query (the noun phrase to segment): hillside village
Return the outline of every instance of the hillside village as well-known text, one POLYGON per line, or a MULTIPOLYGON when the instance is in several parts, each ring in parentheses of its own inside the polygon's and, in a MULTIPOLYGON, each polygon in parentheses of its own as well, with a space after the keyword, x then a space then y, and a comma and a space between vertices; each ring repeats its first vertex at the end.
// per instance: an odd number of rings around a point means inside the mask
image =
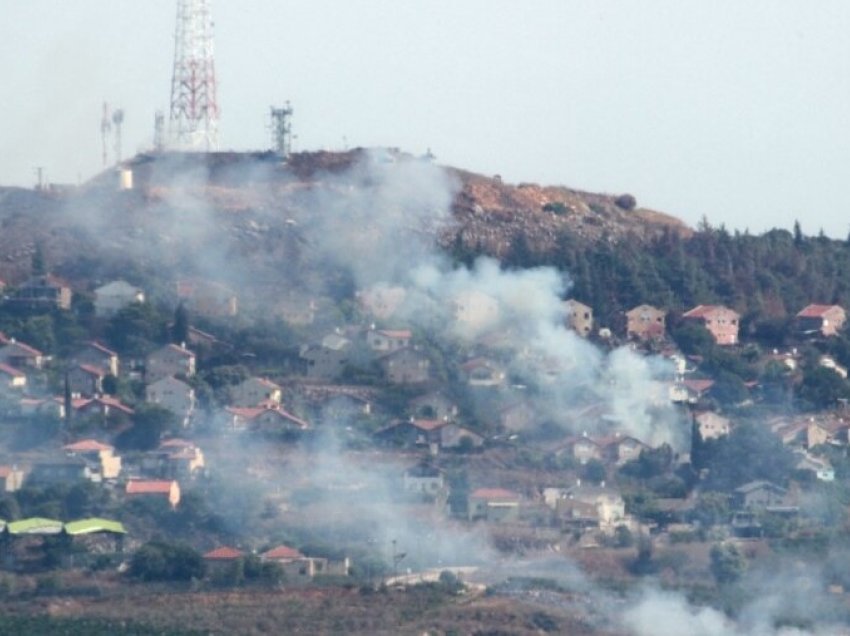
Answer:
MULTIPOLYGON (((70 614, 115 616, 119 598, 146 598, 153 609, 139 620, 168 629, 197 601, 216 609, 212 632, 231 619, 232 631, 244 631, 248 605, 264 597, 260 612, 285 612, 284 624, 303 619, 303 633, 392 630, 402 617, 430 629, 434 611, 466 614, 445 620, 445 634, 461 623, 480 635, 507 621, 516 633, 624 633, 606 609, 654 584, 735 617, 760 598, 758 583, 773 568, 816 568, 810 590, 822 603, 815 619, 789 615, 787 625, 847 619, 847 542, 850 337, 844 308, 850 303, 850 251, 845 243, 778 229, 757 238, 704 224, 694 232, 671 218, 639 208, 634 198, 504 182, 437 166, 432 158, 360 149, 345 153, 302 153, 282 163, 267 154, 141 155, 126 163, 136 183, 127 191, 107 172, 79 188, 0 192, 0 477, 0 606, 12 612, 43 603, 49 612, 72 595, 85 600, 70 614), (584 580, 578 593, 563 574, 574 569, 584 580)), ((139 614, 147 604, 133 603, 120 617, 139 614)))
MULTIPOLYGON (((396 316, 407 289, 382 287, 357 291, 347 320, 329 328, 317 303, 280 315, 285 338, 271 331, 253 342, 232 328, 239 315, 238 293, 212 281, 176 282, 171 304, 151 304, 143 287, 118 279, 87 289, 43 272, 30 278, 5 289, 0 314, 3 433, 3 561, 13 572, 113 563, 132 557, 131 570, 148 579, 187 575, 146 571, 145 554, 171 549, 165 537, 187 543, 200 558, 188 575, 236 582, 251 573, 295 583, 322 577, 390 575, 396 566, 395 550, 414 546, 366 546, 310 525, 322 523, 321 501, 345 505, 368 500, 377 486, 352 475, 343 504, 327 476, 311 478, 309 467, 326 434, 333 433, 343 454, 382 468, 393 516, 487 528, 498 549, 517 555, 542 549, 569 552, 629 547, 648 541, 657 546, 752 538, 796 539, 845 522, 847 504, 833 485, 847 479, 848 418, 845 401, 832 395, 830 387, 847 378, 847 369, 828 354, 813 355, 812 343, 828 342, 842 332, 847 315, 841 306, 812 304, 799 309, 793 324, 793 347, 759 350, 741 334, 739 313, 721 305, 698 305, 683 313, 672 332, 665 309, 643 304, 625 312, 625 328, 620 334, 594 320, 593 308, 572 298, 563 301, 564 328, 609 350, 624 345, 641 355, 666 359, 665 371, 653 379, 651 403, 677 413, 683 445, 636 437, 604 401, 580 400, 557 420, 535 410, 534 387, 518 384, 497 333, 486 332, 466 349, 446 349, 396 316), (242 481, 241 496, 254 482, 280 478, 233 528, 219 508, 223 492, 242 481), (744 382, 730 371, 738 359, 763 368, 762 380, 744 382), (818 397, 808 412, 795 414, 786 404, 795 394, 818 397), (303 469, 300 479, 258 466, 269 462, 303 469), (808 506, 809 495, 836 498, 831 506, 808 506), (301 537, 302 544, 274 543, 280 536, 301 537), (775 393, 782 389, 786 405, 775 409, 775 393), (335 544, 306 539, 324 535, 335 544)), ((501 311, 495 298, 480 293, 459 295, 446 313, 456 327, 486 324, 501 311)))

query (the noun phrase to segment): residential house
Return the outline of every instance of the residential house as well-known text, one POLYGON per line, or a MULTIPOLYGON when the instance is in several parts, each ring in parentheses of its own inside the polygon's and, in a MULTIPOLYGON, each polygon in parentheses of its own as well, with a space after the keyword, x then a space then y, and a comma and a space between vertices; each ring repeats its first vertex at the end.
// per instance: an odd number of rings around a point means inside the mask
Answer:
POLYGON ((729 419, 711 411, 706 411, 695 414, 694 418, 700 435, 703 440, 716 439, 728 435, 731 430, 731 423, 729 419))
POLYGON ((280 386, 265 378, 251 377, 230 388, 230 402, 232 406, 239 407, 256 407, 260 405, 280 405, 282 401, 282 390, 280 386))
POLYGON ((810 304, 796 314, 795 326, 797 331, 803 334, 819 334, 826 337, 837 335, 843 327, 846 320, 845 310, 840 305, 828 305, 810 304))
POLYGON ((104 393, 103 381, 107 374, 103 368, 84 364, 80 364, 67 371, 66 377, 69 388, 72 394, 88 397, 92 397, 104 393))
POLYGON ((414 348, 407 347, 393 352, 381 357, 379 361, 383 372, 388 382, 392 384, 402 384, 407 385, 424 383, 430 379, 430 373, 431 359, 423 352, 414 348))
POLYGON ((339 378, 351 361, 352 349, 351 341, 339 334, 334 333, 325 336, 319 344, 302 345, 300 352, 300 358, 306 361, 306 375, 311 378, 331 381, 339 378))
POLYGON ((69 457, 78 457, 83 459, 89 467, 88 479, 95 482, 117 478, 121 472, 122 464, 121 457, 116 455, 114 447, 91 439, 85 439, 64 446, 63 449, 69 457))
POLYGON ((165 499, 173 510, 178 506, 181 498, 181 492, 179 484, 176 480, 153 480, 131 479, 126 484, 125 492, 128 497, 144 497, 165 499))
POLYGON ((177 295, 191 313, 210 318, 232 317, 238 314, 238 300, 233 290, 225 285, 211 281, 193 279, 193 280, 186 279, 176 282, 177 295))
POLYGON ((669 398, 671 402, 683 404, 697 404, 706 396, 708 392, 715 384, 715 380, 703 379, 685 379, 671 383, 669 390, 669 398))
POLYGON ((358 291, 356 297, 359 306, 362 311, 379 319, 386 319, 392 317, 404 303, 406 296, 406 289, 397 286, 377 285, 366 290, 358 291))
POLYGON ((593 326, 593 313, 592 308, 574 299, 568 299, 562 303, 565 311, 565 325, 570 329, 574 331, 582 337, 587 337, 592 332, 593 326))
POLYGON ((761 480, 758 480, 748 483, 738 488, 734 492, 733 502, 736 508, 742 509, 757 510, 767 509, 773 507, 782 506, 786 503, 787 490, 777 485, 767 481, 761 480))
POLYGON ((827 355, 823 355, 819 357, 819 365, 822 367, 833 371, 843 379, 847 379, 848 375, 848 369, 837 362, 834 357, 827 355))
POLYGON ((833 482, 835 479, 835 472, 830 462, 825 459, 813 456, 804 452, 798 455, 798 460, 795 466, 795 470, 810 473, 819 481, 828 482, 833 482))
POLYGON ((432 391, 411 400, 408 405, 408 409, 415 418, 440 420, 456 418, 458 414, 458 408, 455 402, 443 393, 439 391, 432 391))
POLYGON ((166 377, 181 375, 191 378, 196 372, 196 355, 184 346, 173 344, 168 344, 150 354, 146 360, 145 379, 148 384, 166 377))
POLYGON ((590 437, 585 431, 580 437, 575 437, 568 439, 565 447, 558 452, 559 455, 567 452, 577 461, 583 466, 592 460, 602 461, 604 454, 604 448, 595 440, 590 437))
POLYGON ((343 568, 332 568, 326 558, 308 557, 290 547, 281 545, 261 553, 260 558, 263 563, 276 563, 282 568, 285 582, 298 584, 307 582, 315 577, 332 573, 348 575, 348 559, 344 560, 343 568))
POLYGON ((446 491, 446 484, 444 474, 439 468, 426 463, 420 463, 406 470, 403 476, 403 488, 406 493, 420 495, 431 498, 437 498, 446 491))
POLYGON ((503 366, 496 361, 487 357, 479 356, 466 361, 460 365, 460 370, 464 379, 469 386, 482 388, 487 387, 498 387, 504 385, 506 380, 507 375, 503 366))
POLYGON ((15 492, 21 488, 24 482, 24 472, 15 465, 4 465, 0 467, 0 492, 15 492))
POLYGON ((26 477, 26 485, 40 485, 71 484, 81 481, 92 481, 92 469, 82 457, 68 457, 64 459, 49 459, 33 463, 26 477))
POLYGON ((15 368, 22 369, 27 368, 42 369, 46 358, 42 352, 32 347, 14 339, 10 339, 7 343, 0 347, 0 362, 4 363, 15 368))
POLYGON ((86 365, 102 369, 107 374, 118 377, 119 371, 119 358, 118 354, 99 343, 93 341, 87 343, 71 357, 71 362, 78 365, 86 365))
POLYGON ((829 443, 833 440, 836 429, 825 421, 817 420, 813 417, 809 417, 792 421, 780 420, 770 429, 788 446, 797 446, 804 449, 809 449, 829 443))
POLYGON ((496 299, 489 295, 476 290, 470 290, 455 294, 451 301, 452 314, 459 328, 468 331, 477 331, 489 327, 498 320, 500 313, 499 303, 496 299))
POLYGON ((307 422, 286 411, 282 407, 262 406, 260 407, 227 407, 225 411, 229 427, 235 430, 242 430, 249 428, 256 431, 269 432, 294 432, 306 430, 310 427, 307 422))
POLYGON ((499 410, 499 421, 500 425, 505 431, 514 432, 521 432, 529 430, 537 420, 537 416, 535 410, 528 402, 523 400, 503 407, 499 410))
POLYGON ((94 289, 94 299, 95 315, 102 318, 110 318, 128 306, 134 303, 143 303, 145 299, 145 294, 143 290, 122 280, 117 280, 94 289))
POLYGON ((157 449, 145 453, 141 460, 141 467, 146 475, 179 480, 193 479, 205 470, 205 458, 201 449, 193 443, 179 438, 173 438, 162 442, 157 449))
POLYGON ((633 339, 643 341, 661 339, 665 336, 665 324, 666 312, 662 310, 646 304, 642 304, 626 312, 627 326, 627 337, 633 339))
POLYGON ((625 511, 625 501, 618 491, 610 487, 606 487, 605 483, 598 485, 583 484, 579 481, 573 486, 560 489, 545 489, 544 494, 544 501, 556 511, 556 515, 568 526, 572 521, 579 520, 584 523, 590 520, 604 532, 612 532, 617 526, 630 523, 625 511))
POLYGON ((379 355, 389 353, 410 346, 413 333, 409 330, 398 330, 376 329, 372 328, 367 331, 366 336, 366 342, 369 349, 379 355))
POLYGON ((520 495, 512 491, 499 488, 480 488, 471 492, 468 496, 467 511, 469 520, 474 521, 480 519, 496 523, 518 521, 521 498, 520 495))
POLYGON ((13 392, 19 392, 25 390, 27 383, 27 377, 25 373, 7 364, 0 362, 0 395, 7 394, 13 392))
POLYGON ((396 422, 375 433, 376 437, 388 443, 399 444, 407 446, 424 445, 436 450, 445 449, 455 449, 465 446, 476 448, 481 447, 484 442, 484 438, 470 429, 460 426, 454 422, 446 420, 428 420, 412 419, 396 422))
POLYGON ((708 330, 718 345, 738 345, 738 339, 740 315, 732 309, 719 305, 699 305, 682 315, 682 320, 700 324, 708 330))
POLYGON ((115 417, 121 418, 130 416, 134 414, 134 410, 128 406, 122 403, 119 399, 108 396, 96 396, 92 398, 78 398, 72 399, 72 409, 77 416, 104 419, 115 417))
POLYGON ((651 447, 634 437, 615 433, 614 435, 600 440, 605 452, 605 458, 619 466, 631 461, 635 461, 639 459, 642 452, 649 449, 651 447))
POLYGON ((48 274, 32 277, 17 288, 9 299, 10 303, 31 308, 37 308, 55 307, 66 310, 71 308, 72 292, 67 283, 52 275, 48 274))
POLYGON ((245 555, 241 550, 225 546, 217 548, 202 555, 202 559, 205 564, 208 575, 213 578, 230 575, 234 573, 238 564, 244 559, 245 555))
POLYGON ((303 326, 312 324, 315 321, 318 305, 314 298, 299 296, 292 296, 279 300, 274 307, 273 313, 280 316, 287 324, 295 326, 303 326))
POLYGON ((175 414, 184 426, 188 425, 194 412, 196 402, 195 391, 190 385, 172 376, 168 376, 150 384, 145 388, 146 402, 159 405, 175 414))

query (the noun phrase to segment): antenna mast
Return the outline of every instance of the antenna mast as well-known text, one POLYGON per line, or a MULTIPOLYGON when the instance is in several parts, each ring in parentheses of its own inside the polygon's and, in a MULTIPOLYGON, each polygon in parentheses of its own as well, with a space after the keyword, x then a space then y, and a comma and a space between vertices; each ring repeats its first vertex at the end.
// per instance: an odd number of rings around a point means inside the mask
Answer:
POLYGON ((121 143, 122 139, 121 130, 124 119, 124 113, 123 109, 116 109, 112 115, 112 122, 115 128, 115 160, 116 164, 120 164, 122 157, 122 150, 121 143))
POLYGON ((273 105, 270 110, 273 148, 276 153, 283 159, 287 159, 291 153, 292 141, 292 130, 291 119, 293 114, 293 110, 288 100, 283 108, 275 108, 273 105))
POLYGON ((171 91, 169 130, 170 144, 180 150, 208 151, 217 148, 219 110, 217 100, 213 48, 213 27, 208 0, 178 0, 175 36, 175 49, 171 91))
POLYGON ((108 164, 108 153, 107 151, 108 139, 111 132, 111 123, 109 115, 109 109, 108 105, 105 101, 103 104, 103 111, 101 123, 102 151, 102 163, 105 168, 108 164))

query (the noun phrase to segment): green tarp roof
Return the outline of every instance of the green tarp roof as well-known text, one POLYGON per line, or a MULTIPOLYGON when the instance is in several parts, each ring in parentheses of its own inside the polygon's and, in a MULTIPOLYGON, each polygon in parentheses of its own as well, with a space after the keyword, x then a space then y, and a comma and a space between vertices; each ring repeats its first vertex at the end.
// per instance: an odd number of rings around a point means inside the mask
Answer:
POLYGON ((7 523, 7 529, 10 534, 57 534, 62 532, 64 524, 60 521, 51 519, 35 517, 37 518, 29 518, 7 523))
POLYGON ((90 518, 67 523, 64 527, 67 534, 72 535, 76 535, 105 532, 107 533, 126 534, 126 531, 122 523, 106 519, 98 518, 90 518))

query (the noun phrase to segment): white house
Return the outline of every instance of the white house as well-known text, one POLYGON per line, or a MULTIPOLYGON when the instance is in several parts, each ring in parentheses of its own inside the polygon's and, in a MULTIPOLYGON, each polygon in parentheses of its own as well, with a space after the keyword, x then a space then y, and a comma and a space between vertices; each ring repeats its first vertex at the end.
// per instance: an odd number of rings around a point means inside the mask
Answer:
POLYGON ((146 401, 163 407, 176 414, 181 420, 184 426, 188 424, 194 411, 196 399, 194 389, 184 382, 172 376, 168 376, 148 385, 146 389, 146 401))
POLYGON ((122 280, 117 280, 104 285, 94 290, 95 298, 94 304, 95 308, 95 314, 99 317, 109 317, 117 313, 132 303, 142 303, 145 299, 145 295, 143 290, 128 283, 122 280))

